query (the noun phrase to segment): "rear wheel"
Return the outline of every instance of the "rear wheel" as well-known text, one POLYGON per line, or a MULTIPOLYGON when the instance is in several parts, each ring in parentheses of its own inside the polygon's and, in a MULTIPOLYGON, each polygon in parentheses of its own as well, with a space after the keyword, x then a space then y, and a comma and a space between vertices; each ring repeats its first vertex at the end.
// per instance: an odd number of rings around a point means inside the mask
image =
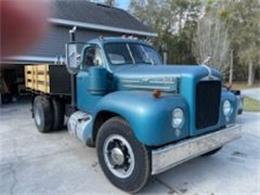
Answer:
POLYGON ((51 130, 53 126, 53 112, 51 104, 48 98, 44 96, 37 96, 34 100, 33 106, 34 120, 37 127, 39 131, 43 133, 51 131, 51 130))
POLYGON ((144 145, 137 140, 134 135, 130 127, 127 122, 122 119, 118 117, 113 117, 103 124, 97 136, 97 151, 99 162, 104 173, 109 180, 113 184, 119 188, 125 191, 133 193, 137 192, 142 189, 147 182, 149 178, 150 174, 150 161, 149 152, 144 145))
POLYGON ((61 100, 57 98, 52 98, 51 100, 53 108, 53 117, 54 115, 53 128, 54 130, 58 130, 62 128, 63 128, 64 124, 64 118, 65 112, 65 108, 63 103, 62 100, 61 100))

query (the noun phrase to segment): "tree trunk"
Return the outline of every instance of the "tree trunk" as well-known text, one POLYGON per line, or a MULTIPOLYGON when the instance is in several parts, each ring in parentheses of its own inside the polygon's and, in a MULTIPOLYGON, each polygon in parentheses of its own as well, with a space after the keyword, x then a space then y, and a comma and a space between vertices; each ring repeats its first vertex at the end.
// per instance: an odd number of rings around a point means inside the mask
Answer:
POLYGON ((252 86, 254 82, 254 73, 255 75, 254 71, 254 67, 252 61, 250 60, 248 68, 248 86, 252 86))
POLYGON ((163 63, 166 64, 167 64, 168 59, 167 58, 168 56, 166 51, 164 51, 163 54, 163 63))
POLYGON ((229 85, 232 85, 233 79, 233 49, 231 50, 230 59, 230 63, 229 78, 229 85))

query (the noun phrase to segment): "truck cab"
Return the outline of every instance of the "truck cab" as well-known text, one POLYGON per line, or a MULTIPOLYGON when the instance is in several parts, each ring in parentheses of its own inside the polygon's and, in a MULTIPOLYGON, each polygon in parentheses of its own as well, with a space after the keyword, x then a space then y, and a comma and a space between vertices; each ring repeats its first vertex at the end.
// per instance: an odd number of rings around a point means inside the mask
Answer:
POLYGON ((141 40, 118 37, 109 37, 105 38, 99 38, 80 44, 74 41, 67 44, 66 51, 67 58, 66 63, 67 69, 72 75, 72 97, 74 108, 68 119, 68 131, 87 145, 96 147, 99 163, 104 173, 111 183, 123 190, 130 192, 137 192, 145 185, 151 175, 158 174, 183 162, 203 154, 208 155, 217 152, 223 145, 240 137, 240 126, 236 122, 238 104, 236 96, 231 92, 222 87, 222 76, 220 72, 205 65, 170 65, 162 64, 159 54, 151 45, 141 40))

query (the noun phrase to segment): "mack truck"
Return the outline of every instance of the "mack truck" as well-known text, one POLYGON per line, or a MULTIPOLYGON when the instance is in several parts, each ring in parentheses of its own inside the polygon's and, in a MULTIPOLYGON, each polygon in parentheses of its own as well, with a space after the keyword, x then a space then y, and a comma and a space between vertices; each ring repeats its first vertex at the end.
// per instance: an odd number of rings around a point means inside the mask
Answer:
POLYGON ((223 87, 223 79, 221 73, 205 64, 193 65, 167 65, 162 63, 160 55, 151 45, 144 41, 125 37, 100 37, 83 43, 75 41, 75 28, 70 33, 71 40, 66 45, 66 66, 50 65, 27 66, 25 69, 26 73, 26 86, 33 92, 32 113, 36 125, 39 131, 44 133, 61 128, 66 123, 69 132, 88 146, 96 148, 98 161, 104 174, 111 183, 122 190, 132 193, 137 192, 143 188, 151 176, 158 174, 196 157, 214 154, 226 144, 240 137, 241 133, 240 125, 236 124, 238 104, 236 96, 230 91, 223 87))

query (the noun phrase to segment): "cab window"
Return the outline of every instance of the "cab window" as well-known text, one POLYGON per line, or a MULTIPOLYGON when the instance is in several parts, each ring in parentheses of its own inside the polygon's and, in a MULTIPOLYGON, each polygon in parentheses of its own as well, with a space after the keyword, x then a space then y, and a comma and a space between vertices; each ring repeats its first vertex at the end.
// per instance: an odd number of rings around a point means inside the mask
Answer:
POLYGON ((90 46, 85 49, 84 53, 83 64, 83 68, 85 69, 92 66, 99 66, 103 64, 101 49, 98 47, 94 45, 92 46, 90 46))

